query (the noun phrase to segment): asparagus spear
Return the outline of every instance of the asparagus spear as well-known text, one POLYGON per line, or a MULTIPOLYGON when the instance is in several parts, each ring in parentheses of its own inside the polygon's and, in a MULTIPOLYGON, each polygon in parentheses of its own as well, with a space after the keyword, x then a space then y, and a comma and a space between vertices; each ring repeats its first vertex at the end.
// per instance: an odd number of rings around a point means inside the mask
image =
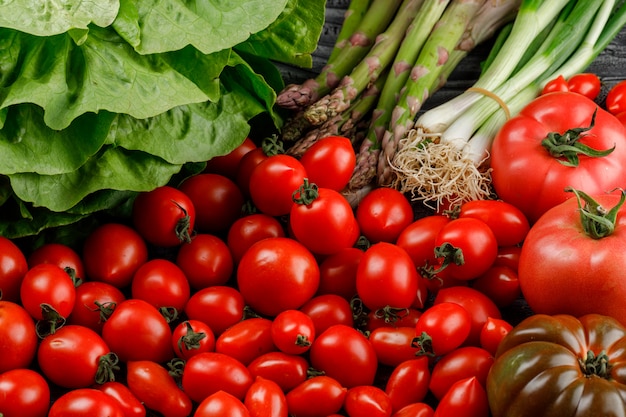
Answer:
POLYGON ((335 44, 327 60, 327 64, 334 62, 343 49, 343 48, 348 46, 351 37, 353 33, 357 32, 365 14, 369 8, 372 0, 351 0, 344 14, 344 19, 339 32, 335 41, 335 44))

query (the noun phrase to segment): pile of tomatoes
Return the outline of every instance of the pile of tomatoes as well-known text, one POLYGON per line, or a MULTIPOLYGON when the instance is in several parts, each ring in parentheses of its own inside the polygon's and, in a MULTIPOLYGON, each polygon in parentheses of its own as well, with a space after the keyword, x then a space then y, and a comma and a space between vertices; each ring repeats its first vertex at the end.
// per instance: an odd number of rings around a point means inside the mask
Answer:
POLYGON ((353 209, 341 193, 355 167, 355 154, 349 139, 331 136, 317 142, 300 158, 276 151, 271 141, 258 146, 248 139, 230 154, 210 160, 206 169, 175 186, 165 186, 137 195, 129 221, 101 223, 77 249, 60 243, 46 243, 30 253, 23 252, 15 243, 0 237, 0 346, 0 410, 4 417, 81 416, 311 416, 488 416, 485 382, 499 341, 512 328, 500 312, 520 296, 516 273, 520 245, 530 225, 520 211, 502 201, 469 202, 453 212, 417 217, 405 195, 387 187, 373 190, 353 209))

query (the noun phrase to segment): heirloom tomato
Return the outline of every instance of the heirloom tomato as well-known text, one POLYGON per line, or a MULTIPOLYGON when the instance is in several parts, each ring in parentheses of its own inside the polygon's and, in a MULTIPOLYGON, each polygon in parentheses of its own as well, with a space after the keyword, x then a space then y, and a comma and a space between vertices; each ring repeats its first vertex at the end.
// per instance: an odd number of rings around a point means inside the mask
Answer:
POLYGON ((0 373, 10 370, 20 368, 28 368, 35 357, 39 340, 36 330, 34 321, 30 314, 19 304, 8 301, 0 300, 0 346, 2 346, 2 353, 0 356, 0 373))
POLYGON ((492 181, 498 197, 518 207, 526 216, 531 224, 550 208, 572 196, 563 189, 570 186, 590 194, 598 194, 623 186, 626 173, 626 128, 613 115, 599 107, 595 102, 577 93, 562 92, 540 96, 527 105, 518 115, 508 120, 495 136, 491 150, 492 181))
POLYGON ((540 417, 547 416, 571 416, 584 417, 607 416, 626 416, 626 373, 626 330, 622 324, 608 316, 593 314, 576 317, 569 315, 553 315, 535 314, 525 319, 511 330, 501 343, 487 379, 488 398, 493 417, 519 415, 540 417))
POLYGON ((15 243, 6 237, 0 236, 0 288, 2 300, 16 302, 20 302, 20 286, 23 278, 29 268, 25 255, 15 243))
POLYGON ((51 392, 47 381, 40 373, 34 370, 26 368, 20 368, 0 373, 0 411, 3 417, 47 417, 50 405, 51 392))

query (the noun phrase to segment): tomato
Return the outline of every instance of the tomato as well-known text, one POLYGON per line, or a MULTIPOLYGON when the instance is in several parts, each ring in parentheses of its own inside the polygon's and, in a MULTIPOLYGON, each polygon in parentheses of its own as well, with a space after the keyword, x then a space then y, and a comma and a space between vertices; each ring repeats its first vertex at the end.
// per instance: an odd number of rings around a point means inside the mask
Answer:
POLYGON ((348 300, 352 299, 356 294, 356 274, 358 266, 362 258, 364 251, 358 248, 351 247, 342 249, 335 253, 324 258, 319 264, 320 272, 320 281, 317 293, 318 295, 329 294, 334 294, 339 295, 348 300))
POLYGON ((273 351, 261 355, 254 359, 247 367, 251 375, 255 379, 259 377, 275 382, 284 392, 288 392, 296 386, 305 381, 308 377, 309 362, 303 356, 287 354, 280 351, 273 351))
POLYGON ((314 376, 306 380, 286 393, 286 399, 290 415, 302 417, 315 417, 326 416, 338 412, 342 407, 348 390, 340 382, 329 376, 323 374, 318 376, 314 376))
POLYGON ((408 199, 399 191, 395 189, 386 187, 379 187, 367 193, 359 203, 356 209, 356 216, 361 232, 371 243, 384 242, 395 242, 403 230, 413 222, 414 218, 413 209, 408 199))
POLYGON ((431 406, 426 403, 420 402, 409 404, 393 413, 392 417, 434 417, 434 411, 431 406))
POLYGON ((469 217, 479 219, 488 225, 496 238, 498 246, 512 246, 521 243, 527 234, 530 228, 528 220, 522 212, 516 207, 509 203, 499 200, 475 200, 466 202, 461 205, 458 217, 463 218, 469 217))
POLYGON ((379 363, 385 365, 395 367, 404 361, 415 357, 417 351, 416 347, 412 345, 412 341, 415 337, 415 326, 410 327, 406 326, 402 327, 382 326, 373 330, 369 335, 369 339, 376 353, 379 363))
POLYGON ((144 360, 134 361, 127 362, 126 379, 129 389, 133 394, 147 409, 155 411, 165 416, 172 417, 186 417, 190 415, 193 407, 192 401, 186 393, 180 389, 176 381, 164 366, 150 360, 144 360))
POLYGON ((16 302, 20 302, 20 286, 23 278, 29 267, 26 257, 16 244, 6 237, 0 236, 0 288, 2 300, 16 302))
POLYGON ((88 328, 75 325, 65 325, 43 339, 38 347, 37 356, 37 362, 43 374, 55 385, 67 388, 86 388, 96 383, 104 383, 111 379, 117 363, 117 359, 111 352, 103 338, 96 332, 88 328))
POLYGON ((124 411, 124 417, 146 417, 146 410, 144 406, 132 392, 128 386, 118 381, 111 381, 92 387, 101 391, 115 399, 124 411))
POLYGON ((275 346, 280 350, 286 353, 293 354, 302 354, 308 351, 315 338, 315 327, 313 319, 305 313, 298 310, 285 310, 277 315, 272 321, 271 328, 271 336, 275 346))
POLYGON ((442 261, 445 272, 455 279, 472 279, 477 277, 488 270, 497 257, 498 245, 496 237, 489 226, 481 220, 470 217, 464 217, 455 219, 443 226, 437 236, 435 243, 435 255, 442 261))
POLYGON ((597 313, 609 315, 626 324, 626 311, 622 304, 626 296, 626 281, 606 278, 622 276, 626 263, 624 252, 626 241, 626 224, 625 207, 620 205, 625 196, 604 194, 590 197, 589 203, 581 201, 581 210, 575 197, 549 210, 532 228, 522 248, 518 274, 521 291, 530 307, 535 313, 556 314, 565 313, 579 316, 589 313, 597 313), (589 234, 594 230, 602 231, 604 226, 596 226, 588 214, 599 215, 603 211, 607 212, 604 220, 615 225, 613 231, 604 236, 589 234), (615 219, 607 213, 616 214, 615 219), (600 204, 601 210, 595 205, 600 204))
POLYGON ((148 261, 138 268, 133 277, 131 284, 131 292, 132 298, 140 299, 146 301, 159 309, 164 308, 172 308, 178 311, 182 311, 187 302, 190 297, 190 286, 187 277, 180 267, 168 260, 159 258, 155 258, 148 261))
POLYGON ((106 223, 95 229, 87 238, 84 243, 82 254, 86 275, 88 279, 107 283, 119 288, 127 287, 131 283, 133 275, 138 268, 148 260, 148 251, 146 243, 136 230, 126 225, 115 223, 106 223))
POLYGON ((211 328, 205 323, 198 320, 186 320, 176 325, 172 332, 172 347, 176 356, 182 359, 188 359, 194 355, 203 352, 215 351, 215 336, 211 328))
POLYGON ((175 247, 189 240, 194 229, 196 217, 195 207, 190 197, 182 191, 174 187, 165 185, 146 192, 139 193, 135 199, 132 208, 132 223, 139 234, 149 243, 158 247, 175 247))
POLYGON ((231 252, 234 263, 238 263, 243 255, 252 244, 265 238, 272 237, 285 237, 285 231, 282 224, 275 217, 260 213, 255 213, 237 219, 231 226, 228 231, 226 241, 227 245, 231 252))
POLYGON ((31 369, 23 368, 17 368, 4 372, 0 373, 0 409, 3 417, 47 417, 50 405, 51 391, 47 382, 41 374, 31 369))
POLYGON ((489 317, 481 330, 480 337, 480 346, 494 356, 495 356, 498 347, 504 337, 512 330, 513 326, 505 320, 489 317))
POLYGON ((330 327, 316 337, 309 351, 310 362, 313 368, 322 371, 328 376, 334 378, 343 386, 347 388, 359 385, 372 385, 374 380, 378 366, 377 362, 376 353, 370 341, 359 331, 349 326, 338 324, 330 327))
POLYGON ((617 115, 623 113, 626 109, 626 79, 617 83, 610 88, 605 99, 605 108, 612 114, 617 115))
POLYGON ((263 417, 267 416, 278 417, 288 417, 288 409, 285 394, 279 385, 273 381, 260 377, 256 377, 254 381, 248 390, 244 399, 244 404, 249 412, 251 417, 263 417))
POLYGON ((399 235, 396 244, 407 251, 414 263, 416 268, 420 268, 437 264, 437 260, 434 253, 435 243, 436 238, 442 227, 451 221, 450 217, 443 215, 430 215, 416 220, 406 227, 399 235))
POLYGON ((341 324, 352 327, 354 322, 352 307, 349 301, 339 295, 331 294, 320 295, 315 296, 301 306, 299 310, 307 315, 312 319, 314 326, 316 335, 319 335, 329 327, 336 324, 341 324))
POLYGON ((250 179, 253 172, 257 165, 266 160, 268 156, 263 148, 259 147, 249 152, 241 158, 235 177, 235 181, 238 186, 246 198, 250 198, 250 179))
POLYGON ((292 156, 284 154, 278 154, 269 157, 257 165, 252 172, 250 178, 250 193, 252 201, 260 212, 273 216, 280 216, 289 214, 293 204, 292 195, 303 182, 307 175, 305 168, 299 160, 292 156))
POLYGON ((320 187, 333 189, 339 191, 344 189, 352 176, 356 163, 356 155, 350 139, 342 136, 328 136, 318 140, 305 151, 299 159, 305 168, 309 179, 312 183, 316 183, 320 187))
POLYGON ((241 321, 230 327, 220 334, 216 341, 215 351, 229 356, 237 360, 247 366, 253 360, 260 355, 273 351, 277 349, 273 341, 271 330, 272 320, 260 317, 253 317, 241 321))
POLYGON ((101 334, 103 324, 106 319, 112 312, 117 305, 127 298, 120 289, 110 284, 98 281, 88 281, 82 283, 76 287, 75 294, 75 304, 67 323, 87 327, 101 334))
POLYGON ((626 330, 623 325, 611 317, 595 314, 584 315, 578 318, 568 315, 550 315, 536 314, 523 320, 504 338, 498 349, 495 360, 487 379, 488 398, 493 417, 518 414, 541 416, 551 415, 588 417, 606 415, 625 415, 624 395, 626 380, 624 376, 625 360, 626 330))
POLYGON ((430 370, 429 366, 430 362, 426 356, 408 359, 395 366, 385 384, 385 391, 391 401, 392 409, 397 411, 410 404, 424 401, 428 393, 428 387, 430 379, 430 370))
POLYGON ((515 116, 504 124, 494 139, 491 150, 492 183, 499 198, 512 204, 520 209, 532 224, 550 208, 571 197, 571 193, 565 192, 566 186, 581 190, 591 195, 603 193, 623 186, 623 179, 626 174, 626 129, 613 115, 602 109, 593 101, 579 94, 567 92, 541 96, 531 102, 515 116), (562 141, 576 147, 586 146, 598 151, 608 151, 608 155, 591 157, 569 153, 561 155, 558 147, 549 144, 562 141), (570 129, 583 129, 577 137, 570 129), (545 147, 553 149, 554 157, 545 147), (566 160, 569 154, 571 161, 566 160))
POLYGON ((217 336, 236 323, 242 320, 244 315, 244 310, 246 306, 242 295, 237 289, 227 286, 212 286, 200 290, 194 293, 190 298, 184 310, 188 319, 194 319, 206 323, 212 330, 215 336, 217 336))
POLYGON ((216 352, 206 352, 195 355, 187 360, 184 367, 182 379, 182 387, 192 400, 199 403, 209 396, 221 390, 226 392, 232 395, 238 399, 243 400, 247 391, 253 382, 253 378, 245 365, 236 359, 228 355, 216 352))
POLYGON ((204 172, 214 173, 226 176, 231 179, 235 178, 238 166, 244 155, 257 148, 257 147, 254 141, 248 137, 246 137, 241 144, 225 155, 216 156, 208 160, 204 172))
POLYGON ((379 242, 369 247, 365 252, 357 268, 356 282, 357 292, 364 305, 373 311, 389 306, 398 309, 411 307, 416 297, 418 289, 418 275, 413 262, 405 250, 394 244, 386 242, 379 242))
POLYGON ((494 266, 497 265, 502 266, 506 266, 517 272, 519 264, 519 257, 521 253, 521 246, 507 246, 498 248, 498 254, 494 262, 494 266))
POLYGON ((174 355, 171 344, 172 332, 167 321, 154 306, 145 301, 137 299, 128 299, 117 305, 114 311, 103 325, 102 336, 111 350, 116 353, 122 362, 145 360, 149 360, 161 363, 170 360, 174 355))
POLYGON ((367 314, 366 330, 371 332, 380 327, 386 327, 388 326, 397 328, 402 327, 410 327, 414 328, 422 313, 422 311, 415 308, 409 308, 398 310, 390 309, 386 309, 371 311, 367 314))
POLYGON ((460 305, 470 314, 471 324, 470 332, 466 340, 466 344, 479 346, 480 333, 488 318, 501 318, 501 313, 496 304, 488 297, 479 291, 470 287, 464 287, 459 286, 443 289, 437 294, 434 300, 434 304, 445 303, 451 302, 460 305))
POLYGON ((416 323, 415 332, 416 338, 414 342, 417 346, 422 354, 433 356, 439 356, 447 354, 460 346, 464 343, 470 333, 471 327, 471 319, 470 315, 466 309, 460 305, 452 302, 442 302, 431 307, 425 310, 416 323))
POLYGON ((359 236, 359 227, 355 218, 352 208, 346 199, 340 192, 326 188, 319 188, 314 184, 305 179, 303 184, 294 195, 294 203, 290 209, 289 222, 290 228, 295 238, 312 252, 321 255, 331 255, 343 249, 353 247, 359 236))
POLYGON ((282 311, 288 309, 297 309, 314 296, 318 288, 319 282, 319 267, 313 254, 300 243, 292 239, 283 237, 264 239, 252 245, 242 258, 237 269, 237 282, 239 290, 247 304, 257 313, 267 316, 275 316, 282 311))
POLYGON ((36 354, 38 342, 38 337, 33 319, 29 313, 19 304, 8 301, 0 300, 0 346, 2 346, 2 355, 0 355, 0 373, 19 368, 28 368, 31 364, 36 354))
POLYGON ((73 281, 66 271, 57 265, 51 264, 39 264, 28 270, 21 283, 20 292, 21 303, 34 319, 41 321, 45 321, 58 322, 60 319, 62 324, 72 311, 75 303, 76 291, 73 281), (52 309, 52 316, 49 314, 52 309))
POLYGON ((101 391, 93 388, 80 388, 65 392, 52 403, 48 413, 48 417, 125 417, 123 409, 115 399, 101 391))
POLYGON ((567 81, 562 74, 547 82, 544 86, 541 93, 543 95, 548 93, 557 92, 565 92, 569 91, 569 86, 567 81))
POLYGON ((206 398, 199 404, 194 414, 194 417, 249 417, 250 414, 242 400, 239 399, 225 391, 217 391, 206 398))
POLYGON ((598 96, 602 87, 602 83, 599 77, 593 73, 579 73, 570 77, 567 81, 569 91, 580 94, 594 101, 598 96))
POLYGON ((499 308, 510 306, 514 301, 518 299, 521 294, 518 276, 517 272, 509 267, 500 265, 494 265, 483 274, 477 278, 472 282, 471 287, 481 292, 491 299, 499 308))
POLYGON ((190 242, 181 245, 177 254, 176 263, 184 273, 191 287, 196 290, 212 286, 221 285, 226 284, 231 277, 234 269, 234 263, 232 255, 228 247, 224 241, 215 235, 207 234, 197 234, 191 238, 190 242))
POLYGON ((392 404, 390 399, 386 392, 379 387, 367 385, 363 385, 350 388, 347 392, 344 401, 344 409, 350 417, 389 417, 392 413, 392 404))
POLYGON ((469 377, 456 382, 450 388, 438 404, 435 410, 434 417, 455 417, 461 415, 465 417, 490 417, 487 394, 484 387, 478 381, 476 377, 469 377))
POLYGON ((191 199, 196 214, 195 227, 198 232, 217 234, 224 232, 240 217, 244 203, 244 198, 243 194, 235 182, 225 176, 217 174, 206 173, 190 176, 177 187, 191 199))

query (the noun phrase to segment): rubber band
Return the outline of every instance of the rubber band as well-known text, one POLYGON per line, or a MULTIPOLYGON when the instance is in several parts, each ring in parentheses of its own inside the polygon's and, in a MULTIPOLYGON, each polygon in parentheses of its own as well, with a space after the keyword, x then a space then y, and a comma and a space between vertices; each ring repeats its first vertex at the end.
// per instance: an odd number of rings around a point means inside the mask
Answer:
POLYGON ((492 92, 486 89, 479 87, 471 87, 466 90, 480 93, 492 99, 497 102, 500 107, 502 108, 505 113, 507 121, 511 118, 510 111, 506 103, 498 96, 492 92))

